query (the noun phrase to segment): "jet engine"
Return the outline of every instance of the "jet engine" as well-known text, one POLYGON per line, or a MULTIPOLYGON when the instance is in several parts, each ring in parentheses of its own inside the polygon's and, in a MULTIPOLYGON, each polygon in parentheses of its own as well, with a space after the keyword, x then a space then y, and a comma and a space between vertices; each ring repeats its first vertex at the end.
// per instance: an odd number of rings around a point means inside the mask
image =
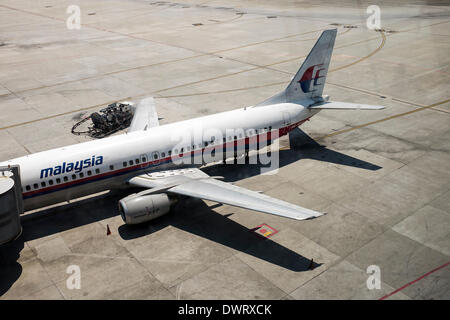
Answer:
POLYGON ((124 198, 119 201, 119 210, 122 218, 126 224, 137 224, 152 220, 169 212, 170 210, 171 204, 175 202, 175 199, 170 197, 164 193, 145 195, 136 194, 132 194, 124 198))

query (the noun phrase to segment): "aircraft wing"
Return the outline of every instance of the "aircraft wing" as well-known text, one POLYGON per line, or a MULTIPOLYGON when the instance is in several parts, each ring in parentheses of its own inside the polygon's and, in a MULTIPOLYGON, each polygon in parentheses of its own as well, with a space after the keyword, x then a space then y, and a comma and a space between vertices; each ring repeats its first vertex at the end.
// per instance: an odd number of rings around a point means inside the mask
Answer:
POLYGON ((146 194, 163 193, 169 193, 193 197, 266 213, 298 220, 312 219, 325 214, 305 208, 253 191, 224 182, 210 176, 198 169, 187 169, 191 172, 176 174, 176 170, 166 171, 168 177, 156 177, 155 174, 146 174, 135 177, 127 181, 132 185, 141 187, 152 188, 144 193, 146 194))
POLYGON ((159 126, 159 122, 153 97, 149 97, 141 100, 137 105, 134 111, 134 115, 129 128, 128 132, 143 130, 147 130, 149 128, 159 126))
POLYGON ((354 109, 369 110, 375 110, 384 109, 385 107, 383 106, 375 105, 359 104, 343 102, 330 101, 326 101, 321 103, 317 105, 310 106, 309 109, 341 109, 341 110, 345 109, 356 110, 354 109))

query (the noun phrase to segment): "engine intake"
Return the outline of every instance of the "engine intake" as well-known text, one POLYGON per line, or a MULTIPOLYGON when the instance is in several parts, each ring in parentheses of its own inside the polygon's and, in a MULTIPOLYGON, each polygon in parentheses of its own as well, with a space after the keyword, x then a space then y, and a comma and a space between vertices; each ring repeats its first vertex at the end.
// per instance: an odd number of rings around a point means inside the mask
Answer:
POLYGON ((166 193, 160 193, 162 194, 145 195, 133 194, 124 198, 119 201, 119 210, 123 221, 127 224, 137 224, 152 220, 169 212, 171 205, 175 200, 170 198, 166 193))

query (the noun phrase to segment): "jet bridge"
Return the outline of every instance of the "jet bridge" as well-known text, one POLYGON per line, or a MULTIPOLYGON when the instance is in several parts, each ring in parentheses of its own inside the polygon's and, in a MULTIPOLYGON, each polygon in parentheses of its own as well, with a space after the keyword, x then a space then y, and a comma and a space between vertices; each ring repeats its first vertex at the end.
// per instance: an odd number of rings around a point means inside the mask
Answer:
POLYGON ((8 242, 14 240, 19 237, 22 231, 22 227, 20 221, 20 216, 23 212, 23 203, 21 187, 20 172, 19 166, 15 165, 16 166, 0 167, 0 245, 8 242))

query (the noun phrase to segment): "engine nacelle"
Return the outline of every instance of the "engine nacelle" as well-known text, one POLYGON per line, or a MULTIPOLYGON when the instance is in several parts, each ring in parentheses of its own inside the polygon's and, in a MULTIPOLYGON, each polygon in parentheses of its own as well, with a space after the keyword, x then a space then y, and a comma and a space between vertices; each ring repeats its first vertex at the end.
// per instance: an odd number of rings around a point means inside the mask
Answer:
POLYGON ((156 218, 169 212, 171 205, 174 201, 174 199, 169 198, 168 194, 162 193, 161 194, 145 195, 133 194, 126 197, 119 201, 119 210, 123 220, 127 224, 139 224, 156 218))

